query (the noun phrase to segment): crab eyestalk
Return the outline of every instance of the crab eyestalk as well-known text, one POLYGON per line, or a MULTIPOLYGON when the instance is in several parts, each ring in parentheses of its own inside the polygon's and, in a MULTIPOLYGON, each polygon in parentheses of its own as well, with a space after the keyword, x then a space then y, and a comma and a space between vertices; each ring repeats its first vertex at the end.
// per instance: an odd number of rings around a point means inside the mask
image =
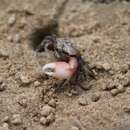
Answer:
POLYGON ((72 57, 70 57, 69 60, 68 64, 67 62, 57 62, 49 63, 43 66, 42 71, 43 73, 49 76, 51 76, 57 79, 62 80, 69 79, 76 73, 78 65, 78 62, 76 58, 72 57))

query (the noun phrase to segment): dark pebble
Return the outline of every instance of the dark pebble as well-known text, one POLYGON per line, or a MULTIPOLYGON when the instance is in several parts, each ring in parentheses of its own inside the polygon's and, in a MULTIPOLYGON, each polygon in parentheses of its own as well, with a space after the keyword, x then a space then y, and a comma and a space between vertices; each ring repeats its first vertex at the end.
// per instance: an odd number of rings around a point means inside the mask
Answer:
POLYGON ((129 113, 130 113, 130 106, 126 106, 123 108, 124 112, 129 113))
POLYGON ((91 99, 93 102, 97 102, 100 98, 100 94, 95 93, 95 94, 92 95, 91 99))

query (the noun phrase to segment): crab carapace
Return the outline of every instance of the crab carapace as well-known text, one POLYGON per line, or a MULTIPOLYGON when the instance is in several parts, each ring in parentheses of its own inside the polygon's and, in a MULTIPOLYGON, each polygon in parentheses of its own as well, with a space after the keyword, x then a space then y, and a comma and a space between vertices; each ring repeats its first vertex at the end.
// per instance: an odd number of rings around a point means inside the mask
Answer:
POLYGON ((38 45, 35 49, 37 52, 41 52, 45 51, 46 52, 53 51, 55 56, 58 61, 62 61, 68 63, 70 58, 71 57, 75 57, 77 59, 78 65, 77 69, 74 75, 70 78, 69 82, 74 84, 81 83, 83 81, 87 80, 89 76, 90 79, 90 77, 95 78, 95 76, 93 72, 89 66, 87 62, 85 62, 81 56, 80 52, 74 47, 73 46, 70 40, 66 38, 60 38, 55 36, 57 35, 48 35, 43 38, 43 39, 38 45))

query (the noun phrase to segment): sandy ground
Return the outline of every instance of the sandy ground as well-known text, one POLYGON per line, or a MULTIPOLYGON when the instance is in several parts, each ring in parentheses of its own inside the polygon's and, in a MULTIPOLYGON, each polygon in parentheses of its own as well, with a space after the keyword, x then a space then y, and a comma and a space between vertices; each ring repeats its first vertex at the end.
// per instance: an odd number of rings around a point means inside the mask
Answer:
MULTIPOLYGON (((0 130, 130 130, 130 4, 128 0, 117 1, 111 0, 54 0, 0 0, 0 130), (48 80, 41 76, 41 66, 55 59, 49 55, 44 53, 37 53, 30 47, 29 34, 34 27, 40 26, 45 27, 56 18, 58 24, 57 31, 58 37, 68 37, 73 41, 73 45, 78 49, 79 49, 85 60, 88 61, 96 75, 96 80, 87 81, 83 83, 84 89, 80 88, 80 86, 68 86, 61 92, 54 92, 54 88, 52 86, 56 80, 49 78, 48 80)), ((53 25, 50 29, 54 30, 53 25)))

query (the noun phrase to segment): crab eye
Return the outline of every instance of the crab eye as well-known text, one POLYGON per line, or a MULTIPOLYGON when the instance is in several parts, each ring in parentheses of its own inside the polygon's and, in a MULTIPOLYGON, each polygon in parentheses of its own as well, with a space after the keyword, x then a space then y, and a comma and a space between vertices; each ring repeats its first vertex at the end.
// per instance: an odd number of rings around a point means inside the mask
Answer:
POLYGON ((54 51, 54 45, 52 44, 48 44, 47 49, 50 50, 54 51))
POLYGON ((55 72, 55 69, 53 68, 46 68, 45 71, 48 72, 55 72))

